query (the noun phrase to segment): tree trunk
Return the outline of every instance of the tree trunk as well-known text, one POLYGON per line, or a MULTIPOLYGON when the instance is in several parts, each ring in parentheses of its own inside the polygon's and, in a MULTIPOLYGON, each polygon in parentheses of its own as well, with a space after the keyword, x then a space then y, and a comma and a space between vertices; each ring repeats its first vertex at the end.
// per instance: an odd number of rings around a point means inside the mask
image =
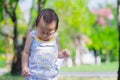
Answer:
MULTIPOLYGON (((22 54, 21 54, 23 50, 26 39, 26 37, 24 37, 23 40, 23 42, 21 46, 20 45, 17 47, 16 48, 16 52, 13 58, 11 69, 11 74, 14 75, 20 75, 21 73, 22 67, 21 66, 21 62, 22 54)), ((16 43, 15 42, 15 44, 16 44, 16 43)))
POLYGON ((94 51, 95 60, 95 64, 97 64, 97 51, 94 47, 93 51, 94 51))
POLYGON ((13 75, 17 75, 21 74, 21 52, 17 52, 17 54, 16 52, 13 58, 11 69, 11 74, 13 75))
MULTIPOLYGON (((14 44, 14 48, 15 54, 13 58, 11 69, 11 74, 14 75, 20 75, 21 73, 22 68, 21 65, 21 56, 22 58, 21 54, 24 47, 25 41, 26 41, 26 37, 23 37, 23 41, 22 45, 18 45, 18 33, 17 29, 18 25, 17 27, 17 22, 15 10, 14 11, 13 13, 14 17, 13 15, 12 20, 14 23, 14 39, 13 37, 14 44)), ((38 0, 38 7, 39 5, 38 10, 40 11, 45 3, 46 0, 38 0)), ((31 12, 32 14, 32 9, 31 12)), ((33 7, 33 6, 32 5, 32 7, 33 7)), ((31 20, 30 19, 30 21, 31 21, 31 20)), ((28 28, 28 30, 29 30, 29 29, 28 28)))
POLYGON ((106 56, 106 63, 110 63, 110 53, 111 52, 107 51, 106 56))
POLYGON ((11 73, 12 75, 16 75, 21 74, 21 51, 22 53, 20 46, 18 44, 18 33, 17 26, 18 28, 17 23, 16 15, 15 10, 13 13, 14 15, 12 19, 14 23, 14 35, 13 39, 14 43, 14 50, 15 54, 13 58, 11 69, 11 73))

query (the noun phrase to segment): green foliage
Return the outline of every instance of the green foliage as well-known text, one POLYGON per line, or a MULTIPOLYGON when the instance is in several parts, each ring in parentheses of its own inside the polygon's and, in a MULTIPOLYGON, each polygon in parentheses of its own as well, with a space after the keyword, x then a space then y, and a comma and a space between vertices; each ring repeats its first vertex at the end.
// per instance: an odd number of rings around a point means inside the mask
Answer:
MULTIPOLYGON (((11 12, 9 13, 13 12, 14 8, 16 8, 17 4, 19 0, 3 0, 2 2, 4 3, 1 5, 5 5, 8 9, 8 12, 11 12)), ((13 15, 11 14, 11 16, 15 16, 13 15)))
POLYGON ((118 35, 115 27, 111 27, 107 26, 103 28, 104 27, 98 26, 97 26, 93 29, 93 33, 92 31, 90 36, 93 42, 94 43, 90 46, 92 46, 97 50, 103 49, 110 50, 114 48, 115 46, 116 48, 118 44, 117 45, 118 42, 118 36, 117 38, 118 35), (117 42, 117 43, 114 43, 114 41, 117 42))
POLYGON ((18 31, 19 35, 25 36, 27 32, 28 26, 29 25, 23 24, 18 24, 18 31))
POLYGON ((0 59, 0 68, 4 68, 6 63, 5 61, 0 59))
POLYGON ((5 67, 6 63, 6 58, 5 54, 0 54, 0 68, 1 68, 5 67))
POLYGON ((112 54, 114 54, 114 56, 112 55, 113 56, 109 59, 115 59, 113 60, 118 59, 118 43, 119 45, 118 38, 117 23, 117 15, 116 8, 114 8, 113 11, 114 19, 112 21, 108 21, 108 22, 107 26, 103 27, 100 25, 98 25, 93 28, 92 29, 90 36, 91 40, 92 38, 93 44, 89 46, 89 48, 93 47, 97 50, 101 50, 102 48, 102 53, 104 56, 108 53, 106 52, 110 52, 110 56, 112 54))
POLYGON ((0 46, 1 46, 0 50, 0 54, 5 54, 6 52, 6 47, 7 43, 6 45, 7 41, 5 39, 7 38, 3 37, 0 35, 1 36, 0 41, 0 46), (3 45, 4 45, 4 46, 3 47, 3 45))
MULTIPOLYGON (((31 24, 30 22, 31 25, 35 24, 36 19, 38 15, 38 11, 35 7, 35 9, 33 9, 31 17, 32 19, 31 20, 31 24)), ((30 27, 30 26, 29 25, 29 27, 30 27)), ((35 26, 34 25, 34 27, 35 27, 35 26)))
POLYGON ((2 1, 0 1, 0 22, 3 18, 3 8, 2 1))
POLYGON ((17 6, 16 8, 16 12, 15 10, 18 22, 21 21, 21 23, 24 23, 25 21, 24 15, 20 8, 20 6, 17 6))
POLYGON ((16 14, 17 18, 18 22, 17 20, 18 24, 17 23, 18 27, 18 34, 22 35, 22 36, 26 35, 27 29, 28 29, 28 25, 26 24, 27 22, 26 23, 24 15, 19 6, 17 6, 16 11, 17 16, 16 14))

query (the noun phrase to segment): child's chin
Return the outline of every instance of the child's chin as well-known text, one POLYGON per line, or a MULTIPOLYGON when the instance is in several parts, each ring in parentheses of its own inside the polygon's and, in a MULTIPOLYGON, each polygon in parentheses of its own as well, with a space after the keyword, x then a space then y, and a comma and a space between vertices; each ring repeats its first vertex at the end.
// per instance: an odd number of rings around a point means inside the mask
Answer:
POLYGON ((51 40, 48 38, 42 40, 46 41, 51 40))

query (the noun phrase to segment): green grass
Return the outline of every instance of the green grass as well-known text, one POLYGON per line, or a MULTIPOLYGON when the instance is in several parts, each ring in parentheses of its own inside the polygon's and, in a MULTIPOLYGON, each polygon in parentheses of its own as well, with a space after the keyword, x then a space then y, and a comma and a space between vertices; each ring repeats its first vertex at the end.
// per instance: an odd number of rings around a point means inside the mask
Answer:
MULTIPOLYGON (((113 71, 118 71, 118 62, 111 62, 110 64, 102 63, 102 64, 98 66, 99 65, 83 65, 76 67, 78 66, 69 67, 71 68, 66 67, 62 67, 61 70, 61 71, 65 71, 80 72, 89 72, 87 71, 95 72, 99 71, 100 72, 106 72, 110 71, 108 72, 113 71)), ((117 80, 117 78, 115 77, 64 77, 60 76, 59 75, 58 80, 117 80)), ((20 76, 14 76, 10 75, 10 73, 9 73, 7 74, 6 74, 2 76, 0 76, 0 80, 25 80, 24 77, 20 76)))
POLYGON ((112 72, 118 71, 118 62, 113 62, 109 63, 103 63, 100 65, 83 65, 70 67, 69 68, 67 67, 62 67, 60 71, 65 71, 78 72, 108 72, 112 71, 110 72, 114 71, 112 72))
MULTIPOLYGON (((117 80, 117 78, 115 77, 63 77, 59 76, 58 79, 59 80, 117 80)), ((10 73, 6 74, 2 76, 0 76, 0 80, 26 80, 21 76, 14 76, 10 75, 10 73)))
POLYGON ((117 80, 117 78, 115 77, 59 77, 58 80, 117 80))
POLYGON ((6 74, 2 76, 0 76, 0 80, 25 80, 24 77, 20 76, 13 76, 9 73, 6 74))

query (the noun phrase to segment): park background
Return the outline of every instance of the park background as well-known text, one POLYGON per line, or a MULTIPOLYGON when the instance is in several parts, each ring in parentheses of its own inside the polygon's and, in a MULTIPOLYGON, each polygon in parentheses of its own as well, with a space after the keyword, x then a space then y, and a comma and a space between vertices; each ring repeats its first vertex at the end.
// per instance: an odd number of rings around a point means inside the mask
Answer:
POLYGON ((4 70, 9 73, 0 76, 0 80, 7 80, 5 79, 14 80, 23 80, 24 78, 20 76, 18 76, 21 72, 21 54, 24 47, 25 42, 26 38, 26 35, 29 30, 34 28, 34 24, 37 16, 39 12, 42 8, 51 8, 55 10, 59 17, 59 25, 58 34, 60 41, 60 48, 62 49, 66 48, 70 50, 72 56, 65 60, 64 64, 61 68, 60 73, 61 71, 61 75, 59 76, 59 80, 112 80, 116 80, 117 78, 118 64, 118 53, 119 47, 118 34, 118 27, 117 16, 118 18, 117 9, 117 0, 68 0, 70 1, 64 0, 2 0, 0 3, 0 35, 0 67, 3 72, 4 70), (85 72, 91 72, 91 74, 95 72, 99 73, 104 72, 109 72, 111 76, 106 76, 99 74, 96 76, 90 76, 84 73, 85 72), (67 74, 71 74, 74 72, 78 76, 74 76, 70 77, 69 75, 64 76, 62 76, 66 74, 63 72, 67 72, 67 74), (80 74, 83 74, 87 75, 85 77, 81 76, 79 76, 79 72, 84 72, 80 74))

